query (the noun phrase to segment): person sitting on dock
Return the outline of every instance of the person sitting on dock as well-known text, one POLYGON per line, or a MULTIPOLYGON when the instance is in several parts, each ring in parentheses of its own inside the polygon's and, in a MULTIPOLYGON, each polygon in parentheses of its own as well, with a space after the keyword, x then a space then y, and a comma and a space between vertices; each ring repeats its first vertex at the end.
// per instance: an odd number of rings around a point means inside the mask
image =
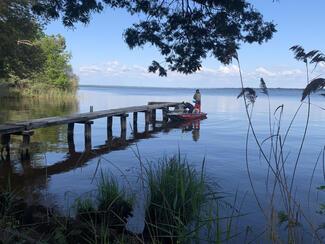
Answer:
POLYGON ((200 89, 196 89, 196 91, 193 97, 195 105, 195 109, 197 109, 200 113, 201 111, 201 94, 199 90, 200 89))

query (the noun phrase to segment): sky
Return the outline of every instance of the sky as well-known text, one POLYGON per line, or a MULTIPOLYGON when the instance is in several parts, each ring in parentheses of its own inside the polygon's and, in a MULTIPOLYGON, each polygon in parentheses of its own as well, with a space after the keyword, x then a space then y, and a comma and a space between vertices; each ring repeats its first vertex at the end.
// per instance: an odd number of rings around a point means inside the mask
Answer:
MULTIPOLYGON (((202 70, 195 74, 185 75, 175 72, 168 72, 168 77, 160 77, 156 74, 148 73, 148 67, 153 60, 164 60, 155 48, 148 45, 143 48, 129 49, 123 38, 123 31, 138 20, 138 16, 131 16, 123 10, 114 10, 106 8, 104 12, 93 15, 89 25, 77 24, 75 29, 65 28, 60 21, 51 22, 44 31, 48 34, 61 34, 66 38, 67 49, 72 55, 71 63, 74 71, 79 77, 81 85, 137 86, 160 87, 216 88, 233 87, 240 87, 238 68, 234 63, 226 67, 212 57, 204 60, 202 70)), ((304 64, 293 59, 293 55, 289 48, 294 45, 302 45, 307 51, 317 49, 325 52, 325 30, 323 26, 324 18, 325 0, 248 0, 258 10, 262 13, 266 21, 273 21, 277 26, 277 32, 271 40, 261 45, 255 44, 242 44, 239 51, 245 86, 258 87, 260 77, 263 77, 269 87, 282 88, 304 88, 306 83, 306 76, 304 64)), ((325 64, 321 64, 310 76, 317 77, 325 72, 325 64)))

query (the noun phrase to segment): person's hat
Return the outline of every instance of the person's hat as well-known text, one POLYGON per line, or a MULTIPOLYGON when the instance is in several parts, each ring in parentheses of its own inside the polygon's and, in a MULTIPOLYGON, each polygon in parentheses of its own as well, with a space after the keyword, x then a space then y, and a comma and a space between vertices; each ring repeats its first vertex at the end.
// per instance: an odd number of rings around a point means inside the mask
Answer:
POLYGON ((199 89, 196 89, 196 92, 199 92, 199 89))

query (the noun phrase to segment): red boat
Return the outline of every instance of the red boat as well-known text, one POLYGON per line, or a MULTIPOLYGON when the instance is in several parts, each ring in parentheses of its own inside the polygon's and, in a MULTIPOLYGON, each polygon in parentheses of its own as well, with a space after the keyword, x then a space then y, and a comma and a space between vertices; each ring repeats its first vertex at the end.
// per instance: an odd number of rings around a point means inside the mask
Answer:
POLYGON ((203 119, 207 118, 207 113, 199 112, 201 113, 186 113, 172 112, 168 114, 168 116, 171 120, 175 121, 179 121, 194 120, 203 119))

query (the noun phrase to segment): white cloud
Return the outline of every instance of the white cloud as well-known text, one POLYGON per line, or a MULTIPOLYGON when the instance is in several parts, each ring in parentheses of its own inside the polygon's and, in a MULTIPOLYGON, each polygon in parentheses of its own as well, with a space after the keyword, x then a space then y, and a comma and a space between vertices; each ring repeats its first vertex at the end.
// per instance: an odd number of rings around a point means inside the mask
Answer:
MULTIPOLYGON (((129 74, 127 75, 134 74, 145 76, 152 75, 156 76, 156 75, 148 72, 148 68, 143 66, 135 65, 128 66, 121 63, 117 61, 110 61, 100 64, 96 64, 81 66, 79 69, 79 73, 82 75, 89 75, 98 74, 106 76, 115 76, 129 74)), ((236 74, 237 76, 239 71, 238 66, 234 65, 228 66, 220 66, 219 68, 215 69, 203 67, 194 75, 231 75, 236 74)), ((175 77, 175 76, 182 77, 188 77, 188 76, 181 74, 177 72, 168 72, 171 74, 175 77)))
POLYGON ((101 69, 95 65, 91 65, 89 66, 84 66, 79 68, 79 72, 82 74, 93 74, 101 72, 101 69))
POLYGON ((290 76, 291 78, 298 77, 302 76, 304 73, 301 69, 296 69, 280 68, 276 68, 272 70, 262 67, 259 67, 255 69, 255 72, 250 73, 250 75, 255 76, 259 76, 271 78, 287 78, 290 76))
POLYGON ((295 75, 299 75, 303 74, 303 71, 299 69, 293 69, 289 70, 284 70, 279 72, 280 75, 288 76, 295 75))
POLYGON ((321 68, 325 68, 325 62, 320 62, 319 65, 321 68))
POLYGON ((126 65, 114 60, 115 61, 109 61, 104 63, 81 66, 79 70, 80 75, 90 76, 95 75, 100 75, 106 77, 126 76, 124 75, 131 76, 136 74, 139 75, 147 75, 147 71, 148 70, 143 67, 137 65, 129 66, 126 65))
POLYGON ((228 66, 219 66, 219 68, 214 68, 216 69, 206 67, 202 67, 200 71, 197 72, 197 74, 210 75, 238 75, 239 70, 238 66, 234 65, 230 65, 228 66))
POLYGON ((223 74, 237 74, 238 76, 239 69, 237 65, 230 65, 228 66, 220 66, 217 71, 218 73, 223 74))
POLYGON ((238 68, 236 65, 225 66, 221 66, 217 68, 203 67, 197 72, 195 74, 187 75, 177 72, 168 71, 168 77, 160 77, 156 74, 148 72, 148 67, 139 65, 126 65, 116 61, 109 61, 103 63, 86 65, 79 67, 78 72, 82 85, 82 83, 86 84, 93 83, 91 84, 123 85, 146 86, 191 87, 235 87, 237 86, 238 68))
POLYGON ((272 72, 267 69, 263 67, 259 67, 255 70, 258 75, 263 76, 274 76, 277 74, 273 72, 272 72))
MULTIPOLYGON (((160 77, 156 74, 148 72, 148 67, 139 65, 128 65, 120 63, 119 61, 114 60, 102 63, 81 66, 78 71, 81 80, 81 84, 87 84, 118 85, 141 86, 172 87, 240 87, 239 79, 238 66, 234 65, 224 66, 220 66, 215 68, 207 67, 202 67, 196 74, 186 75, 176 72, 168 71, 168 77, 160 77)), ((276 67, 268 68, 260 66, 251 71, 243 72, 243 76, 246 86, 258 87, 260 78, 263 77, 267 82, 269 87, 303 87, 305 84, 304 71, 296 68, 280 67, 276 67)), ((323 64, 322 68, 324 71, 325 64, 323 64)))

